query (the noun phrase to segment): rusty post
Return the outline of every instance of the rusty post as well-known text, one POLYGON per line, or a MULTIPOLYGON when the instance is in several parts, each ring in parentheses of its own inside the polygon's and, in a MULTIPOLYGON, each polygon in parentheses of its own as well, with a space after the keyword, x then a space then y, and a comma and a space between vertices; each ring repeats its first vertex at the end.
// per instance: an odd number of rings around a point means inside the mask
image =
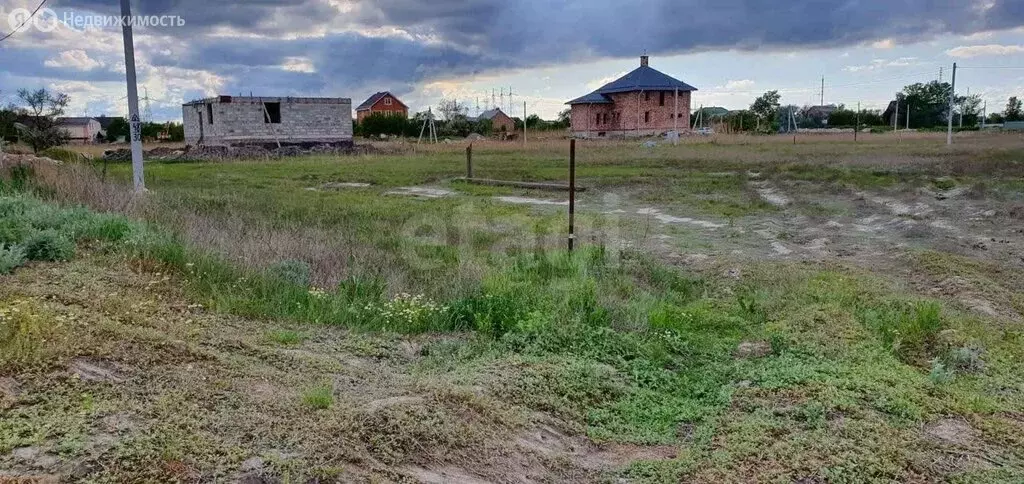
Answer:
POLYGON ((467 179, 473 179, 472 156, 472 143, 466 148, 466 155, 467 179))

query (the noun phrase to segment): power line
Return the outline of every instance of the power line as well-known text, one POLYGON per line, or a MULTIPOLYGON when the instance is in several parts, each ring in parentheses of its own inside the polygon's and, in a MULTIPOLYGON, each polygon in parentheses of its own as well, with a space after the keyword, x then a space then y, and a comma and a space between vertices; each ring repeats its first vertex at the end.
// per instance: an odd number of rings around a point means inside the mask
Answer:
POLYGON ((1024 66, 958 66, 958 69, 1024 69, 1024 66))
POLYGON ((35 8, 27 18, 12 31, 1 38, 0 37, 0 42, 6 40, 12 36, 20 30, 26 24, 33 19, 36 14, 43 6, 47 0, 42 0, 39 5, 35 8))

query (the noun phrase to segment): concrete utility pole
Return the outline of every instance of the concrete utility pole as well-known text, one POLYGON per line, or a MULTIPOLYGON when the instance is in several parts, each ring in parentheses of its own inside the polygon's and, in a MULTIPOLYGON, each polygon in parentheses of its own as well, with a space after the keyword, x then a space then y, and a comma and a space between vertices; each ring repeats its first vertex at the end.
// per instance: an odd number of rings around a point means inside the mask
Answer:
POLYGON ((906 111, 906 124, 905 129, 909 131, 910 117, 910 112, 911 108, 909 104, 910 103, 908 103, 906 111))
MULTIPOLYGON (((987 116, 987 99, 984 103, 983 112, 981 120, 981 128, 984 129, 985 127, 986 120, 987 116)), ((2 144, 2 140, 0 140, 0 144, 2 144)), ((2 156, 2 153, 0 153, 0 156, 2 156)))
POLYGON ((127 91, 127 97, 129 109, 129 117, 133 173, 133 181, 134 189, 138 192, 145 191, 142 142, 141 121, 139 117, 139 104, 134 53, 133 36, 131 20, 130 0, 120 0, 123 25, 123 39, 125 55, 127 91))
POLYGON ((948 116, 947 139, 947 145, 952 145, 953 110, 955 98, 955 86, 957 65, 954 61, 953 66, 952 79, 950 93, 948 110, 949 110, 948 116))
POLYGON ((824 85, 825 79, 823 75, 821 82, 821 89, 820 106, 824 106, 824 85))

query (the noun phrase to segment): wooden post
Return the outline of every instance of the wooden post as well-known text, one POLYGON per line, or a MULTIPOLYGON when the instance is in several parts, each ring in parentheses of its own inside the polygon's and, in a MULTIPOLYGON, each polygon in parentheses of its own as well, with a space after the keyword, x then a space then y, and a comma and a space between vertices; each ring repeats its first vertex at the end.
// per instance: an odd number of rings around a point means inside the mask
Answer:
POLYGON ((568 247, 568 251, 571 253, 574 249, 574 237, 575 239, 574 226, 575 198, 575 154, 576 140, 572 139, 570 142, 570 154, 569 177, 569 224, 568 247))
POLYGON ((466 159, 467 179, 473 179, 472 154, 472 143, 466 148, 466 159))

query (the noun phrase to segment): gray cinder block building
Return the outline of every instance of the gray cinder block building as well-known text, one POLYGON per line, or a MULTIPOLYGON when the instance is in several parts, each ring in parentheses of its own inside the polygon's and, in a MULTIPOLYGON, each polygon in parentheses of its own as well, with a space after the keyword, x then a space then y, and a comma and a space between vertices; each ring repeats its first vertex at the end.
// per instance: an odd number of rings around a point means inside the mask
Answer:
POLYGON ((218 96, 183 104, 183 119, 186 143, 193 146, 208 145, 313 145, 319 144, 351 145, 353 137, 351 98, 260 97, 218 96))

